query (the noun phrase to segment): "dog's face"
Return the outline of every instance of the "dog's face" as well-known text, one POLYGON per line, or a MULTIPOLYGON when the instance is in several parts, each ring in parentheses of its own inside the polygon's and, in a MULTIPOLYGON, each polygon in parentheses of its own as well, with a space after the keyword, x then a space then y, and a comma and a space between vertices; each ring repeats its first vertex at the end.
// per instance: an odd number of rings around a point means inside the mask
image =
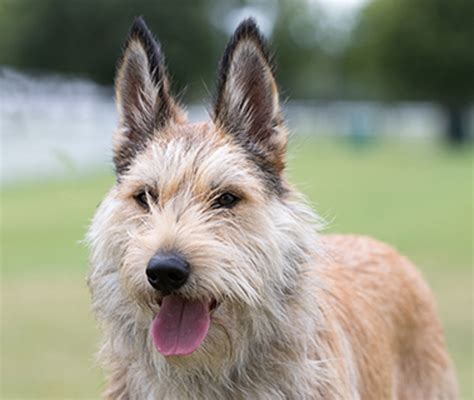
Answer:
POLYGON ((113 329, 127 331, 129 335, 145 334, 156 350, 173 363, 204 358, 212 360, 235 356, 242 338, 258 335, 260 329, 273 329, 266 323, 265 315, 285 313, 279 303, 294 290, 300 264, 304 262, 305 244, 298 234, 302 229, 301 212, 282 174, 287 136, 281 120, 277 90, 264 41, 251 19, 242 23, 227 46, 220 67, 217 93, 212 121, 199 124, 187 124, 180 108, 170 95, 168 82, 159 46, 140 19, 133 26, 120 63, 116 83, 116 95, 120 118, 120 126, 115 136, 114 158, 117 174, 117 183, 100 206, 88 234, 92 249, 90 282, 97 314, 113 329))

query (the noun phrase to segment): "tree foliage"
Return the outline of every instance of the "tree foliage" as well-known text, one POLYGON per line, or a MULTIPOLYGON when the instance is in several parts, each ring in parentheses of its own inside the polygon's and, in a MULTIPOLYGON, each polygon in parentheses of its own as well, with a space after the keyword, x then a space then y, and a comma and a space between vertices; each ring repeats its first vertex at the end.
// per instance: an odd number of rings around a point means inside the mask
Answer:
POLYGON ((217 30, 208 20, 208 11, 210 0, 194 0, 190 2, 171 0, 40 0, 3 0, 0 16, 0 63, 22 69, 38 71, 51 71, 88 77, 104 84, 112 84, 115 68, 115 62, 121 53, 121 47, 133 19, 139 15, 145 15, 147 22, 159 38, 164 50, 169 68, 178 84, 178 91, 187 85, 193 88, 201 85, 201 80, 207 80, 215 69, 218 55, 214 43, 219 34, 217 30))
POLYGON ((465 103, 474 100, 474 53, 473 49, 474 31, 474 1, 468 0, 373 0, 365 9, 355 30, 349 55, 350 64, 355 75, 363 78, 366 84, 370 85, 374 93, 386 95, 393 98, 431 100, 435 100, 444 104, 465 103))
POLYGON ((134 16, 143 15, 148 25, 160 40, 166 59, 166 63, 173 79, 175 92, 180 92, 185 88, 187 97, 193 99, 202 96, 206 87, 211 93, 218 61, 229 35, 229 27, 224 28, 226 17, 238 9, 270 11, 277 16, 270 39, 277 55, 279 80, 284 88, 292 88, 291 95, 309 97, 317 92, 316 81, 309 81, 306 77, 318 70, 321 53, 316 40, 317 17, 311 13, 306 0, 277 1, 211 0, 47 0, 1 0, 0 7, 0 64, 12 66, 23 70, 56 72, 89 77, 101 83, 111 85, 113 81, 115 60, 119 57, 121 47, 134 16))

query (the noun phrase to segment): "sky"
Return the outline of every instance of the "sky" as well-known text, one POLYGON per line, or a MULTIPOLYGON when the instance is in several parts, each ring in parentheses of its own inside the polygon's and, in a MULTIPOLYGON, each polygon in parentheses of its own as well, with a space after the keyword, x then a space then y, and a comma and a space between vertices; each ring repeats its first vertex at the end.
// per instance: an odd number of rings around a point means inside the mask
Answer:
MULTIPOLYGON (((325 25, 329 28, 334 28, 341 31, 349 30, 352 25, 355 14, 370 0, 305 0, 310 4, 312 4, 324 13, 325 21, 325 25)), ((257 0, 254 5, 250 5, 239 8, 227 14, 223 17, 219 16, 217 25, 223 28, 228 34, 232 34, 239 22, 246 17, 253 16, 257 21, 264 34, 270 36, 274 22, 277 16, 275 8, 273 14, 271 8, 259 8, 257 0)))
POLYGON ((314 3, 318 5, 323 8, 326 13, 331 17, 336 19, 349 17, 352 14, 356 12, 367 3, 368 0, 309 0, 310 3, 314 3))
POLYGON ((320 3, 323 7, 337 11, 344 12, 353 10, 358 8, 368 1, 366 0, 310 0, 311 2, 320 3))

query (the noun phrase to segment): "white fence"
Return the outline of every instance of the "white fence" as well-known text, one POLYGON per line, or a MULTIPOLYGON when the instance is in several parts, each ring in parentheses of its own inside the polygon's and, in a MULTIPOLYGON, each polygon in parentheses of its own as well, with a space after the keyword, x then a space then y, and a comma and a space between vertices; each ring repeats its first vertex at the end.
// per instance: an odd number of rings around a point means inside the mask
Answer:
MULTIPOLYGON (((82 173, 94 169, 108 167, 111 157, 111 136, 117 121, 112 90, 81 80, 67 80, 59 77, 35 78, 23 75, 7 69, 0 69, 0 116, 1 180, 3 184, 15 181, 40 177, 64 175, 71 173, 82 173)), ((363 136, 378 135, 419 136, 434 137, 441 134, 444 127, 444 120, 440 109, 431 104, 399 103, 392 105, 370 102, 294 102, 285 104, 285 112, 291 129, 297 134, 312 135, 350 135, 363 136)), ((198 120, 206 117, 205 106, 195 105, 188 108, 191 120, 198 120)))

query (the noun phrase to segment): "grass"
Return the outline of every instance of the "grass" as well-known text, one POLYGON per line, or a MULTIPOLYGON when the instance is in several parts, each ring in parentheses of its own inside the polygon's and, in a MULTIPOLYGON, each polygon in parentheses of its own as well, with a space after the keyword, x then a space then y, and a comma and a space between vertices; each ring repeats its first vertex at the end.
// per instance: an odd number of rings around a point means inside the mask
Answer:
MULTIPOLYGON (((419 265, 435 293, 445 328, 449 347, 455 361, 464 399, 472 398, 472 335, 472 227, 473 223, 472 202, 472 148, 456 153, 425 142, 405 143, 377 143, 355 148, 344 142, 308 139, 296 141, 290 148, 289 176, 307 194, 317 211, 329 220, 328 231, 364 233, 392 243, 419 265)), ((41 182, 3 189, 1 201, 2 221, 1 254, 2 276, 1 351, 2 365, 0 399, 75 399, 98 398, 103 376, 93 365, 93 356, 98 337, 94 321, 89 311, 89 298, 84 282, 87 266, 87 251, 80 242, 95 208, 114 180, 108 173, 89 177, 75 178, 65 182, 41 182)))

